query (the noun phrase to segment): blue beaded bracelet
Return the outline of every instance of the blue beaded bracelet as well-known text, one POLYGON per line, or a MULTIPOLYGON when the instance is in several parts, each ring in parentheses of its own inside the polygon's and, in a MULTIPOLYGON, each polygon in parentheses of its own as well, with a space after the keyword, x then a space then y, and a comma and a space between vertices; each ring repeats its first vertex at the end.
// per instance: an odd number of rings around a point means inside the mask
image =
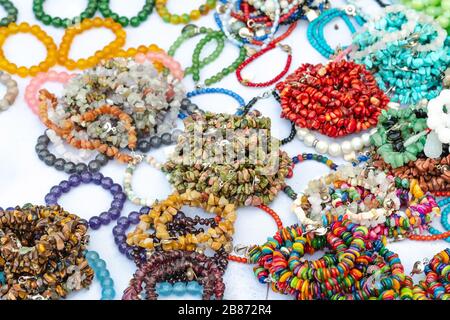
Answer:
POLYGON ((230 90, 223 88, 200 88, 187 93, 187 98, 191 98, 197 96, 205 94, 222 94, 227 95, 236 100, 239 104, 238 111, 237 109, 236 115, 242 115, 243 109, 246 105, 244 99, 238 94, 230 90))
MULTIPOLYGON (((443 227, 445 231, 450 231, 449 215, 450 213, 450 197, 448 197, 438 202, 438 205, 441 209, 441 224, 443 227)), ((442 233, 438 230, 430 226, 429 228, 429 232, 433 235, 438 235, 442 233)), ((449 243, 450 243, 450 237, 443 239, 445 241, 449 243)))
MULTIPOLYGON (((351 33, 353 34, 357 31, 350 19, 349 14, 344 10, 334 8, 326 11, 322 13, 319 17, 312 21, 308 26, 307 32, 307 36, 308 40, 315 49, 323 56, 328 59, 335 54, 335 50, 333 50, 327 42, 324 36, 324 29, 326 25, 336 18, 342 18, 348 27, 351 33)), ((355 20, 360 27, 366 22, 360 15, 355 15, 355 20)), ((341 48, 345 50, 345 47, 341 48)))
POLYGON ((114 282, 110 276, 110 274, 106 267, 106 262, 100 258, 98 252, 90 250, 86 252, 86 258, 89 265, 94 271, 95 275, 98 280, 100 284, 102 289, 102 293, 101 300, 114 300, 116 293, 114 287, 114 282))
POLYGON ((203 294, 203 287, 196 281, 191 281, 187 283, 182 282, 178 282, 173 284, 167 282, 157 283, 156 288, 158 295, 163 296, 168 296, 172 294, 178 296, 182 296, 188 294, 201 297, 203 294))

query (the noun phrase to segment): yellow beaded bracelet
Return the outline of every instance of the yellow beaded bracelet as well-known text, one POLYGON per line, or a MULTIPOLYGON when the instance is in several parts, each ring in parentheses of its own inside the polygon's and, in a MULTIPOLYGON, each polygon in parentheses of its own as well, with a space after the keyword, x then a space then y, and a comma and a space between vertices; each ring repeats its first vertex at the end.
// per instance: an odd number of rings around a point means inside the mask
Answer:
POLYGON ((106 19, 102 19, 97 17, 93 19, 85 19, 78 25, 66 29, 59 50, 58 62, 69 70, 78 69, 85 69, 94 67, 100 60, 105 59, 113 58, 120 49, 126 43, 126 33, 121 25, 110 18, 106 19), (102 49, 98 51, 92 56, 88 58, 81 58, 76 61, 69 58, 70 49, 74 38, 85 31, 96 28, 102 28, 102 27, 110 30, 115 34, 116 39, 102 49))
POLYGON ((153 250, 156 244, 146 231, 152 229, 156 231, 155 237, 159 239, 163 250, 167 251, 172 250, 185 250, 192 251, 202 244, 207 246, 215 251, 221 250, 222 246, 226 250, 231 250, 232 246, 232 236, 234 232, 234 223, 236 219, 236 208, 224 198, 219 198, 212 195, 203 194, 196 191, 189 190, 182 194, 175 193, 171 195, 164 201, 155 203, 149 213, 140 217, 140 222, 134 231, 127 235, 127 243, 131 246, 138 246, 149 250, 153 250), (217 226, 211 227, 205 232, 201 232, 197 234, 189 234, 175 238, 169 235, 166 224, 172 221, 174 217, 184 205, 201 208, 208 212, 216 214, 216 218, 217 226))
POLYGON ((52 66, 56 65, 58 52, 57 47, 53 39, 37 25, 31 26, 25 22, 18 25, 16 23, 12 23, 5 27, 0 28, 0 69, 12 74, 18 74, 20 77, 35 76, 40 72, 47 72, 52 66), (2 47, 8 37, 18 33, 29 33, 35 36, 40 41, 43 43, 47 50, 47 55, 46 59, 37 65, 28 68, 23 66, 18 66, 15 64, 10 62, 5 56, 2 47))

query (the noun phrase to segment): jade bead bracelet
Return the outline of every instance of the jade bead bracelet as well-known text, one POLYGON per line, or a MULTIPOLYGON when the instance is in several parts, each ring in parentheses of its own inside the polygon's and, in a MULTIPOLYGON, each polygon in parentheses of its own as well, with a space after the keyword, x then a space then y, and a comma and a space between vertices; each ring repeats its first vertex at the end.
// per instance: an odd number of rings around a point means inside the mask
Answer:
POLYGON ((98 8, 104 18, 112 18, 115 22, 119 23, 124 27, 130 26, 137 27, 141 24, 146 21, 152 12, 155 5, 155 0, 146 0, 143 8, 139 11, 137 15, 130 18, 125 16, 121 16, 110 8, 110 0, 98 0, 98 8))
POLYGON ((0 26, 4 27, 9 25, 9 24, 17 21, 18 11, 17 9, 11 1, 7 0, 0 0, 0 6, 2 6, 8 15, 0 20, 0 26))
POLYGON ((35 16, 37 20, 41 21, 45 25, 51 25, 57 28, 67 28, 73 25, 80 23, 85 19, 94 17, 97 10, 97 0, 89 0, 86 9, 77 16, 73 18, 69 18, 53 17, 47 14, 44 10, 44 4, 45 0, 33 0, 33 11, 35 16))

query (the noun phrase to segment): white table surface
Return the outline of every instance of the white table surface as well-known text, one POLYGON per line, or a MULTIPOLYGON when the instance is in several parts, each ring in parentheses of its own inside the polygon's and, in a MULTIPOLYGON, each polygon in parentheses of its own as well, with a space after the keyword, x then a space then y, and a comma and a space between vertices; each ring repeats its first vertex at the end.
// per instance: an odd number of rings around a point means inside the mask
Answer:
MULTIPOLYGON (((49 167, 39 160, 34 150, 37 137, 44 132, 45 127, 26 105, 23 95, 30 78, 24 79, 14 76, 18 82, 20 92, 15 104, 7 111, 0 114, 0 206, 4 208, 29 203, 44 204, 44 197, 50 188, 69 176, 49 167)), ((89 248, 97 251, 106 262, 114 280, 117 293, 116 299, 120 299, 135 269, 134 264, 119 253, 112 235, 113 224, 96 231, 90 230, 91 239, 89 248)), ((156 43, 166 51, 180 33, 182 27, 164 23, 154 10, 150 18, 138 28, 127 27, 127 47, 156 43)), ((238 218, 236 222, 235 244, 250 244, 261 243, 275 232, 275 224, 268 215, 256 208, 243 208, 238 210, 238 218)), ((266 287, 258 282, 253 274, 251 266, 231 262, 225 274, 225 299, 266 299, 266 287)), ((87 219, 107 209, 111 200, 109 193, 93 185, 83 185, 62 197, 60 202, 67 210, 87 219)), ((27 34, 20 34, 9 38, 4 46, 7 57, 18 65, 30 66, 44 59, 46 50, 35 38, 27 34)), ((145 165, 138 169, 134 179, 134 188, 142 196, 163 199, 169 195, 171 189, 164 175, 145 165)), ((411 270, 414 262, 425 257, 431 258, 437 252, 447 247, 445 242, 424 243, 405 241, 388 245, 399 254, 407 272, 411 270)), ((293 61, 290 72, 304 62, 314 63, 327 62, 310 46, 306 36, 306 22, 302 21, 294 32, 286 41, 293 49, 293 61)), ((278 50, 274 50, 257 61, 245 70, 244 75, 258 81, 271 78, 283 68, 287 56, 278 50)), ((70 55, 75 58, 86 57, 107 44, 113 37, 108 30, 95 30, 84 33, 75 39, 70 55)), ((259 101, 255 108, 272 119, 274 136, 281 138, 287 136, 290 130, 290 122, 280 118, 280 107, 273 98, 259 101)), ((298 193, 304 188, 309 180, 327 173, 326 167, 317 163, 304 163, 296 166, 294 178, 289 182, 298 193)), ((45 8, 49 14, 67 18, 84 9, 87 0, 46 0, 45 8)), ((201 108, 211 111, 233 113, 237 103, 229 97, 215 95, 198 97, 193 99, 201 108)), ((15 3, 19 10, 19 22, 37 23, 59 43, 63 34, 63 30, 44 25, 35 19, 32 10, 32 0, 16 0, 15 3)), ((219 59, 201 71, 202 79, 215 74, 220 68, 234 60, 239 50, 229 43, 219 59)), ((247 101, 268 89, 251 89, 241 86, 233 73, 215 86, 237 91, 247 101)), ((295 223, 295 218, 290 209, 291 201, 286 195, 280 194, 270 206, 280 215, 285 226, 295 223)), ((326 36, 332 45, 350 43, 350 33, 342 22, 338 20, 339 30, 334 30, 334 22, 327 27, 326 36)), ((144 0, 111 0, 112 8, 121 14, 132 16, 142 7, 144 0)), ((170 0, 168 6, 173 13, 187 12, 201 4, 201 0, 170 0)), ((68 299, 100 299, 100 285, 94 280, 90 288, 70 295, 68 299)), ((125 166, 111 162, 101 172, 121 184, 125 166)), ((192 53, 196 40, 183 45, 175 56, 185 67, 190 65, 192 53)), ((291 156, 305 152, 314 152, 295 139, 283 148, 291 156)), ((197 25, 215 27, 213 14, 198 20, 197 25)), ((360 0, 369 13, 380 9, 370 0, 360 0)), ((123 216, 139 208, 126 201, 123 216)), ((164 150, 150 151, 158 160, 164 160, 166 156, 164 150)), ((51 83, 45 87, 56 93, 61 93, 61 86, 51 83)), ((289 299, 293 298, 269 292, 269 299, 289 299)), ((193 81, 189 78, 184 81, 188 91, 193 89, 193 81)), ((332 1, 334 5, 342 5, 342 1, 332 1)), ((344 160, 335 159, 339 164, 344 160)))

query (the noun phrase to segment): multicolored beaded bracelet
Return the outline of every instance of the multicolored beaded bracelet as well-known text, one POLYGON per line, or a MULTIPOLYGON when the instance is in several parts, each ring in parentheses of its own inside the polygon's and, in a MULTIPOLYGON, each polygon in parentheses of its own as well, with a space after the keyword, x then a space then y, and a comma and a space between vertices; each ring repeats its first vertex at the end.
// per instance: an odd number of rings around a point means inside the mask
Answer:
POLYGON ((414 301, 415 300, 450 300, 450 264, 449 266, 450 258, 450 249, 447 248, 434 256, 424 269, 425 275, 425 279, 420 281, 417 285, 415 285, 412 291, 414 301))
POLYGON ((120 185, 115 183, 111 178, 103 176, 100 172, 93 173, 89 172, 84 172, 81 174, 73 174, 66 180, 61 181, 58 185, 53 186, 45 197, 45 201, 47 205, 58 205, 58 200, 63 194, 68 193, 71 189, 79 186, 82 184, 87 184, 92 183, 100 186, 104 189, 109 191, 113 197, 113 200, 110 207, 107 212, 103 212, 98 216, 94 216, 89 219, 89 227, 95 230, 99 229, 102 225, 108 225, 113 220, 117 220, 120 216, 127 196, 124 194, 120 185))
POLYGON ((207 15, 209 11, 214 8, 216 4, 216 0, 206 0, 205 4, 201 5, 198 9, 193 10, 188 14, 171 14, 167 8, 167 4, 168 0, 157 0, 155 5, 157 13, 161 17, 164 22, 174 24, 174 25, 181 24, 187 24, 191 22, 199 19, 203 15, 207 15))

